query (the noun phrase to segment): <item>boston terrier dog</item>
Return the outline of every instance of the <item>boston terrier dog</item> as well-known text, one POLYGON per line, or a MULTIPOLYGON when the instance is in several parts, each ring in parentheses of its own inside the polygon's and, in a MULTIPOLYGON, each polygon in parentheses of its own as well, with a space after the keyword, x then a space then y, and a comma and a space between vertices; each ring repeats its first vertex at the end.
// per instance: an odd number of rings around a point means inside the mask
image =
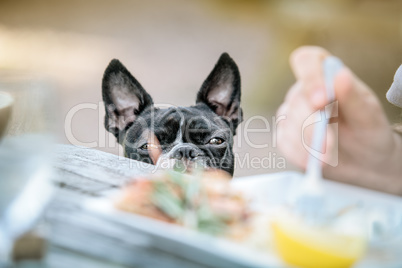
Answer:
POLYGON ((119 60, 113 59, 105 70, 102 85, 102 93, 106 112, 104 124, 107 131, 111 132, 122 146, 126 157, 156 165, 162 160, 168 160, 186 167, 199 163, 205 168, 210 168, 223 170, 233 176, 234 168, 233 137, 236 133, 237 126, 241 123, 243 114, 240 105, 241 94, 240 75, 237 65, 227 53, 223 53, 211 72, 203 83, 197 95, 195 106, 159 108, 153 102, 151 97, 119 60), (158 149, 158 158, 153 157, 152 149, 158 149), (156 138, 156 142, 150 142, 152 137, 156 138))

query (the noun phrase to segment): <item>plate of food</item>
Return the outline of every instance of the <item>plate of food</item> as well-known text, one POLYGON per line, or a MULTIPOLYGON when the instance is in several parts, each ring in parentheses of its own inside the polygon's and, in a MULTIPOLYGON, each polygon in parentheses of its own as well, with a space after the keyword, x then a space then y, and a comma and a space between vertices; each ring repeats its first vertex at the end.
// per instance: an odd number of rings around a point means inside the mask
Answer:
POLYGON ((402 198, 325 180, 325 188, 332 196, 328 208, 340 207, 329 221, 319 226, 309 226, 297 215, 292 215, 286 199, 290 192, 297 188, 303 177, 301 173, 287 172, 232 179, 218 171, 196 171, 191 174, 182 174, 171 171, 166 171, 136 178, 124 188, 107 198, 88 200, 85 205, 86 209, 100 216, 127 226, 135 232, 140 233, 149 245, 163 251, 208 267, 291 267, 295 258, 306 267, 400 267, 402 260, 398 258, 398 249, 402 249, 402 223, 402 198))

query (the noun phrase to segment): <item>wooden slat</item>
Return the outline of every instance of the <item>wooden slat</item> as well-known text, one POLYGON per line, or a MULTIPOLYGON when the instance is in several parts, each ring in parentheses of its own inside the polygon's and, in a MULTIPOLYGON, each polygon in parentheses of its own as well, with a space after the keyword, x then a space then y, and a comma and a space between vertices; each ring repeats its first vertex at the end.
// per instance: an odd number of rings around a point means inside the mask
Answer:
POLYGON ((73 178, 99 182, 114 186, 119 186, 126 182, 133 177, 143 174, 148 174, 154 170, 154 166, 126 158, 118 157, 118 156, 92 149, 79 146, 65 145, 58 145, 56 149, 54 165, 59 176, 58 180, 68 183, 73 178), (66 174, 72 175, 67 177, 66 174))

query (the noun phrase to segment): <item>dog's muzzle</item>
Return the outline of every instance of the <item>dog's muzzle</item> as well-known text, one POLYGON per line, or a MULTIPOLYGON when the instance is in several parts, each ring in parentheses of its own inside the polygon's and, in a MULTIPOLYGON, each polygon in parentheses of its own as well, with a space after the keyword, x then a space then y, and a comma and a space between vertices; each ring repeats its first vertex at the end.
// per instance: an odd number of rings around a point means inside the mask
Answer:
POLYGON ((190 172, 194 169, 199 168, 205 169, 208 168, 204 152, 194 145, 195 144, 179 144, 173 147, 170 152, 160 157, 156 165, 160 168, 165 169, 173 169, 176 171, 184 173, 185 172, 190 172))
POLYGON ((176 159, 179 160, 185 160, 194 161, 198 158, 204 155, 204 153, 197 147, 193 144, 179 144, 172 148, 172 149, 169 154, 170 158, 176 159))

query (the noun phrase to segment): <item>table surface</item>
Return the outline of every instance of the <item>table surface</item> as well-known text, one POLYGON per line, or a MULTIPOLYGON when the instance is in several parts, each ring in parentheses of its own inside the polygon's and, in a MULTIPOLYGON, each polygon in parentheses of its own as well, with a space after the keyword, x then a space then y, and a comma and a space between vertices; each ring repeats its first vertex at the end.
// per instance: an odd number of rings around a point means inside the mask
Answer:
MULTIPOLYGON (((153 172, 155 166, 92 149, 69 145, 57 145, 55 149, 52 162, 54 168, 53 181, 56 187, 55 195, 45 211, 37 229, 48 241, 48 249, 45 259, 40 263, 24 265, 24 263, 18 264, 17 268, 36 267, 69 268, 74 267, 96 268, 135 267, 180 267, 197 268, 206 266, 163 251, 159 248, 141 243, 139 235, 125 225, 104 217, 100 217, 87 209, 82 205, 90 198, 103 198, 116 191, 134 177, 153 172)), ((388 203, 400 204, 401 200, 395 197, 362 189, 358 190, 331 182, 332 187, 334 191, 343 189, 344 193, 354 194, 358 193, 362 199, 367 198, 388 203)), ((234 267, 233 263, 226 265, 221 263, 218 267, 234 267)))
POLYGON ((57 186, 55 195, 44 215, 40 225, 48 240, 48 252, 41 267, 63 268, 80 267, 187 267, 191 268, 206 267, 187 260, 161 251, 155 248, 145 248, 136 242, 136 236, 126 227, 91 214, 83 209, 82 204, 85 199, 92 197, 104 197, 117 189, 134 177, 143 174, 148 174, 155 170, 153 166, 140 162, 92 149, 68 145, 57 145, 53 161, 54 169, 54 181, 57 186))

